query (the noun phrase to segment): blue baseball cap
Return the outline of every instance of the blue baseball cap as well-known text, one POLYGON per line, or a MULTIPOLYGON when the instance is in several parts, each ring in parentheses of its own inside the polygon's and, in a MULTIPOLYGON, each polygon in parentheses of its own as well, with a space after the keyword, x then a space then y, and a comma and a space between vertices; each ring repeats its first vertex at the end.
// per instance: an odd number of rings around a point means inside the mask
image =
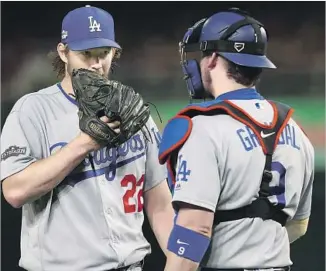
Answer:
POLYGON ((102 47, 112 47, 121 49, 120 45, 115 40, 114 21, 112 15, 102 9, 87 5, 87 6, 75 9, 69 12, 64 18, 62 23, 61 42, 67 44, 71 50, 78 51, 102 47))

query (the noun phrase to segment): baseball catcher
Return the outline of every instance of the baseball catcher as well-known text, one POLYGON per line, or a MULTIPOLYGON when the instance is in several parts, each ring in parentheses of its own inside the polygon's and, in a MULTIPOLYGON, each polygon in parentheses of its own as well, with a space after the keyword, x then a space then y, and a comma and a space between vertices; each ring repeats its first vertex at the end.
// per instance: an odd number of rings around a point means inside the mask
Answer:
POLYGON ((116 147, 122 144, 131 138, 135 134, 144 127, 149 118, 150 114, 149 105, 144 102, 140 94, 135 92, 133 88, 125 85, 117 81, 110 80, 93 71, 85 69, 73 70, 72 79, 72 83, 79 110, 78 113, 80 119, 79 124, 81 130, 92 137, 101 145, 107 145, 111 147, 116 147), (120 121, 120 133, 117 133, 104 122, 99 119, 103 116, 107 116, 112 121, 120 121))
POLYGON ((169 121, 164 130, 160 147, 159 159, 161 164, 167 163, 169 184, 173 193, 172 203, 177 215, 167 246, 169 252, 164 271, 195 271, 199 266, 201 271, 222 271, 269 270, 288 271, 292 268, 289 245, 306 233, 311 210, 311 199, 314 174, 314 149, 309 139, 292 117, 293 110, 290 106, 264 98, 257 90, 257 84, 264 69, 276 69, 275 65, 267 56, 268 34, 263 24, 239 9, 233 8, 202 19, 188 29, 179 45, 181 64, 189 95, 194 99, 214 98, 209 101, 188 105, 169 121), (186 53, 196 53, 201 55, 201 59, 188 57, 186 53))

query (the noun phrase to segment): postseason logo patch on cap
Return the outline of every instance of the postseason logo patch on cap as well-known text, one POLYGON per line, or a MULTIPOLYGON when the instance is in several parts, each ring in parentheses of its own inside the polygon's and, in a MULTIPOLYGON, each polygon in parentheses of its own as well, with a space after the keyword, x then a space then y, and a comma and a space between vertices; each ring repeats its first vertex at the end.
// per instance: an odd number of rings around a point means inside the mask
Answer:
POLYGON ((66 39, 68 36, 68 32, 64 30, 62 30, 62 32, 61 36, 62 40, 66 39))

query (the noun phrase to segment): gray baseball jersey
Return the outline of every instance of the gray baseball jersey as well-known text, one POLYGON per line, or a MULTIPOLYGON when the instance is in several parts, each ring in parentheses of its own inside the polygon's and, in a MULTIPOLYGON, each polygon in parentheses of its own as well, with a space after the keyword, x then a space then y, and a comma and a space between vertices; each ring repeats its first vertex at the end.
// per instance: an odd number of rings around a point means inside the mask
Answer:
MULTIPOLYGON (((173 201, 181 201, 200 206, 212 211, 219 210, 229 210, 245 206, 257 198, 265 162, 265 156, 253 131, 247 126, 227 115, 217 115, 215 116, 196 116, 193 120, 193 126, 190 136, 179 152, 176 170, 176 180, 173 201)), ((271 220, 264 221, 259 218, 245 218, 239 220, 221 223, 213 227, 212 242, 200 266, 215 268, 262 268, 279 267, 291 265, 289 242, 286 228, 271 220)), ((269 198, 271 202, 285 204, 284 211, 288 214, 290 219, 304 219, 309 217, 311 208, 311 200, 314 171, 314 150, 309 140, 294 120, 290 119, 279 139, 272 163, 273 179, 270 185, 275 194, 269 198)), ((266 124, 273 121, 273 108, 265 99, 248 99, 230 100, 255 118, 258 122, 266 124)))
MULTIPOLYGON (((86 270, 102 271, 129 265, 141 260, 151 251, 150 245, 143 236, 142 227, 144 218, 143 211, 143 193, 156 186, 166 179, 166 168, 158 163, 158 145, 161 138, 154 121, 150 118, 147 124, 153 141, 147 141, 141 131, 118 148, 108 149, 106 148, 93 152, 52 191, 34 202, 25 204, 22 208, 21 253, 19 265, 27 270, 40 271, 75 271, 86 270)), ((17 101, 7 119, 4 126, 1 138, 2 155, 1 168, 1 180, 22 170, 35 161, 48 157, 70 142, 80 131, 78 126, 77 107, 73 99, 65 94, 58 84, 31 94, 26 95, 17 101)))

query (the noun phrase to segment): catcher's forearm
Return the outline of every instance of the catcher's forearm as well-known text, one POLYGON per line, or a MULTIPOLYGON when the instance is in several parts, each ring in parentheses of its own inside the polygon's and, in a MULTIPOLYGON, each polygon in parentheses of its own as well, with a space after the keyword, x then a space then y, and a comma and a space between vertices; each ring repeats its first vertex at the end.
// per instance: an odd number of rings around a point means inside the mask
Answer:
POLYGON ((36 200, 51 190, 64 180, 64 179, 86 156, 90 150, 86 146, 84 142, 78 137, 72 141, 57 152, 49 157, 35 162, 30 165, 23 170, 7 178, 3 182, 3 192, 6 199, 13 207, 18 208, 28 202, 36 200))
POLYGON ((173 226, 173 221, 174 213, 172 209, 167 206, 168 207, 164 210, 160 211, 148 216, 151 227, 160 246, 164 254, 167 256, 168 252, 167 247, 168 240, 173 226))
POLYGON ((166 263, 164 271, 172 271, 176 270, 181 271, 195 271, 198 269, 199 265, 199 263, 194 262, 185 258, 178 257, 176 254, 169 252, 168 254, 166 263))
POLYGON ((167 245, 170 234, 173 227, 173 223, 175 214, 171 204, 172 196, 169 189, 166 181, 162 181, 159 185, 156 186, 151 189, 144 192, 144 206, 149 222, 157 240, 161 248, 165 255, 167 255, 167 245))

